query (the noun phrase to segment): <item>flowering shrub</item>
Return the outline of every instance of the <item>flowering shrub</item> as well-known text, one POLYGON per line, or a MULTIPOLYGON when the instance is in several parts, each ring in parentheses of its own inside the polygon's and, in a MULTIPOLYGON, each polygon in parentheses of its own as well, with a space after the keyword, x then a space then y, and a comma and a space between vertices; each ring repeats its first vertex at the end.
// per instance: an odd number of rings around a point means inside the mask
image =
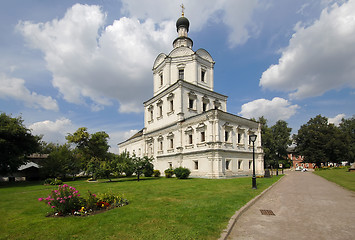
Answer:
POLYGON ((86 215, 96 210, 104 208, 107 209, 116 207, 120 207, 129 204, 128 200, 119 195, 116 195, 112 193, 105 193, 98 196, 88 191, 88 198, 86 199, 82 198, 77 190, 73 187, 72 187, 65 184, 58 187, 58 190, 52 190, 47 198, 40 198, 37 200, 42 201, 52 209, 55 215, 86 215))
POLYGON ((37 200, 42 201, 43 201, 49 206, 56 212, 60 215, 64 215, 70 213, 71 213, 76 210, 80 209, 81 204, 81 200, 80 195, 77 190, 73 187, 71 187, 66 184, 62 185, 59 185, 58 190, 52 190, 50 194, 49 194, 47 198, 40 198, 37 200))

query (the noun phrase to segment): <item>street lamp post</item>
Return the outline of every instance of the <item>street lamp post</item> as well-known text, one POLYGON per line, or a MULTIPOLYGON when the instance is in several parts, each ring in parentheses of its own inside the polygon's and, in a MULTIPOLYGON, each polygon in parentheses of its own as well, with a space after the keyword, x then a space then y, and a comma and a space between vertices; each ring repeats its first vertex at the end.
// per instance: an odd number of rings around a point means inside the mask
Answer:
POLYGON ((252 184, 252 189, 257 189, 256 182, 255 167, 255 157, 254 144, 256 140, 257 136, 257 135, 254 134, 249 136, 250 140, 253 144, 253 169, 252 184))

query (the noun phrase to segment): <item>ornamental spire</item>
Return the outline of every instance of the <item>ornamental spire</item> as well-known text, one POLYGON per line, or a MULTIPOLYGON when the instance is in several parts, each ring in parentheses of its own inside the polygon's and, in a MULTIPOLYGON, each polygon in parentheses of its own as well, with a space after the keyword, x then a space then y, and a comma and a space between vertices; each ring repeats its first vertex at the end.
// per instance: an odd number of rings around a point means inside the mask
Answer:
POLYGON ((185 8, 183 4, 180 5, 180 6, 182 10, 182 16, 184 16, 184 12, 185 8))

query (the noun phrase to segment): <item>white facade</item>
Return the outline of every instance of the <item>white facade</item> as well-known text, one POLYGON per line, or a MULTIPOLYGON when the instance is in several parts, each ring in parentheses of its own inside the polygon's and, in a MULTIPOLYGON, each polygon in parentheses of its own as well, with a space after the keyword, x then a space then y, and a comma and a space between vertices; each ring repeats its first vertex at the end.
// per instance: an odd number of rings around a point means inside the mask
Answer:
POLYGON ((153 68, 154 96, 144 103, 144 128, 128 140, 119 144, 119 152, 127 151, 140 157, 147 156, 154 158, 154 167, 163 173, 167 168, 186 167, 192 171, 191 176, 215 178, 243 175, 248 175, 252 173, 252 146, 249 140, 249 135, 256 134, 257 138, 255 145, 256 174, 263 174, 264 170, 263 161, 263 154, 261 146, 261 134, 260 125, 256 122, 227 113, 227 97, 213 91, 214 80, 213 75, 214 60, 206 50, 200 49, 195 52, 192 49, 192 40, 187 37, 189 22, 184 16, 177 21, 178 38, 173 43, 174 48, 169 55, 161 53, 155 60, 153 68))

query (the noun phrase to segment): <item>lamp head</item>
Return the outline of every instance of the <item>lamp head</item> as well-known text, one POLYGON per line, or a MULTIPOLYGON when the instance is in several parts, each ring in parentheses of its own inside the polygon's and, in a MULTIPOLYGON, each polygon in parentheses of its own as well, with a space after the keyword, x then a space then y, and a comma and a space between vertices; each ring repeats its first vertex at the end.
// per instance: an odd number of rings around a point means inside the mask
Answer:
POLYGON ((250 141, 254 143, 256 141, 257 135, 254 134, 249 136, 250 140, 250 141))

